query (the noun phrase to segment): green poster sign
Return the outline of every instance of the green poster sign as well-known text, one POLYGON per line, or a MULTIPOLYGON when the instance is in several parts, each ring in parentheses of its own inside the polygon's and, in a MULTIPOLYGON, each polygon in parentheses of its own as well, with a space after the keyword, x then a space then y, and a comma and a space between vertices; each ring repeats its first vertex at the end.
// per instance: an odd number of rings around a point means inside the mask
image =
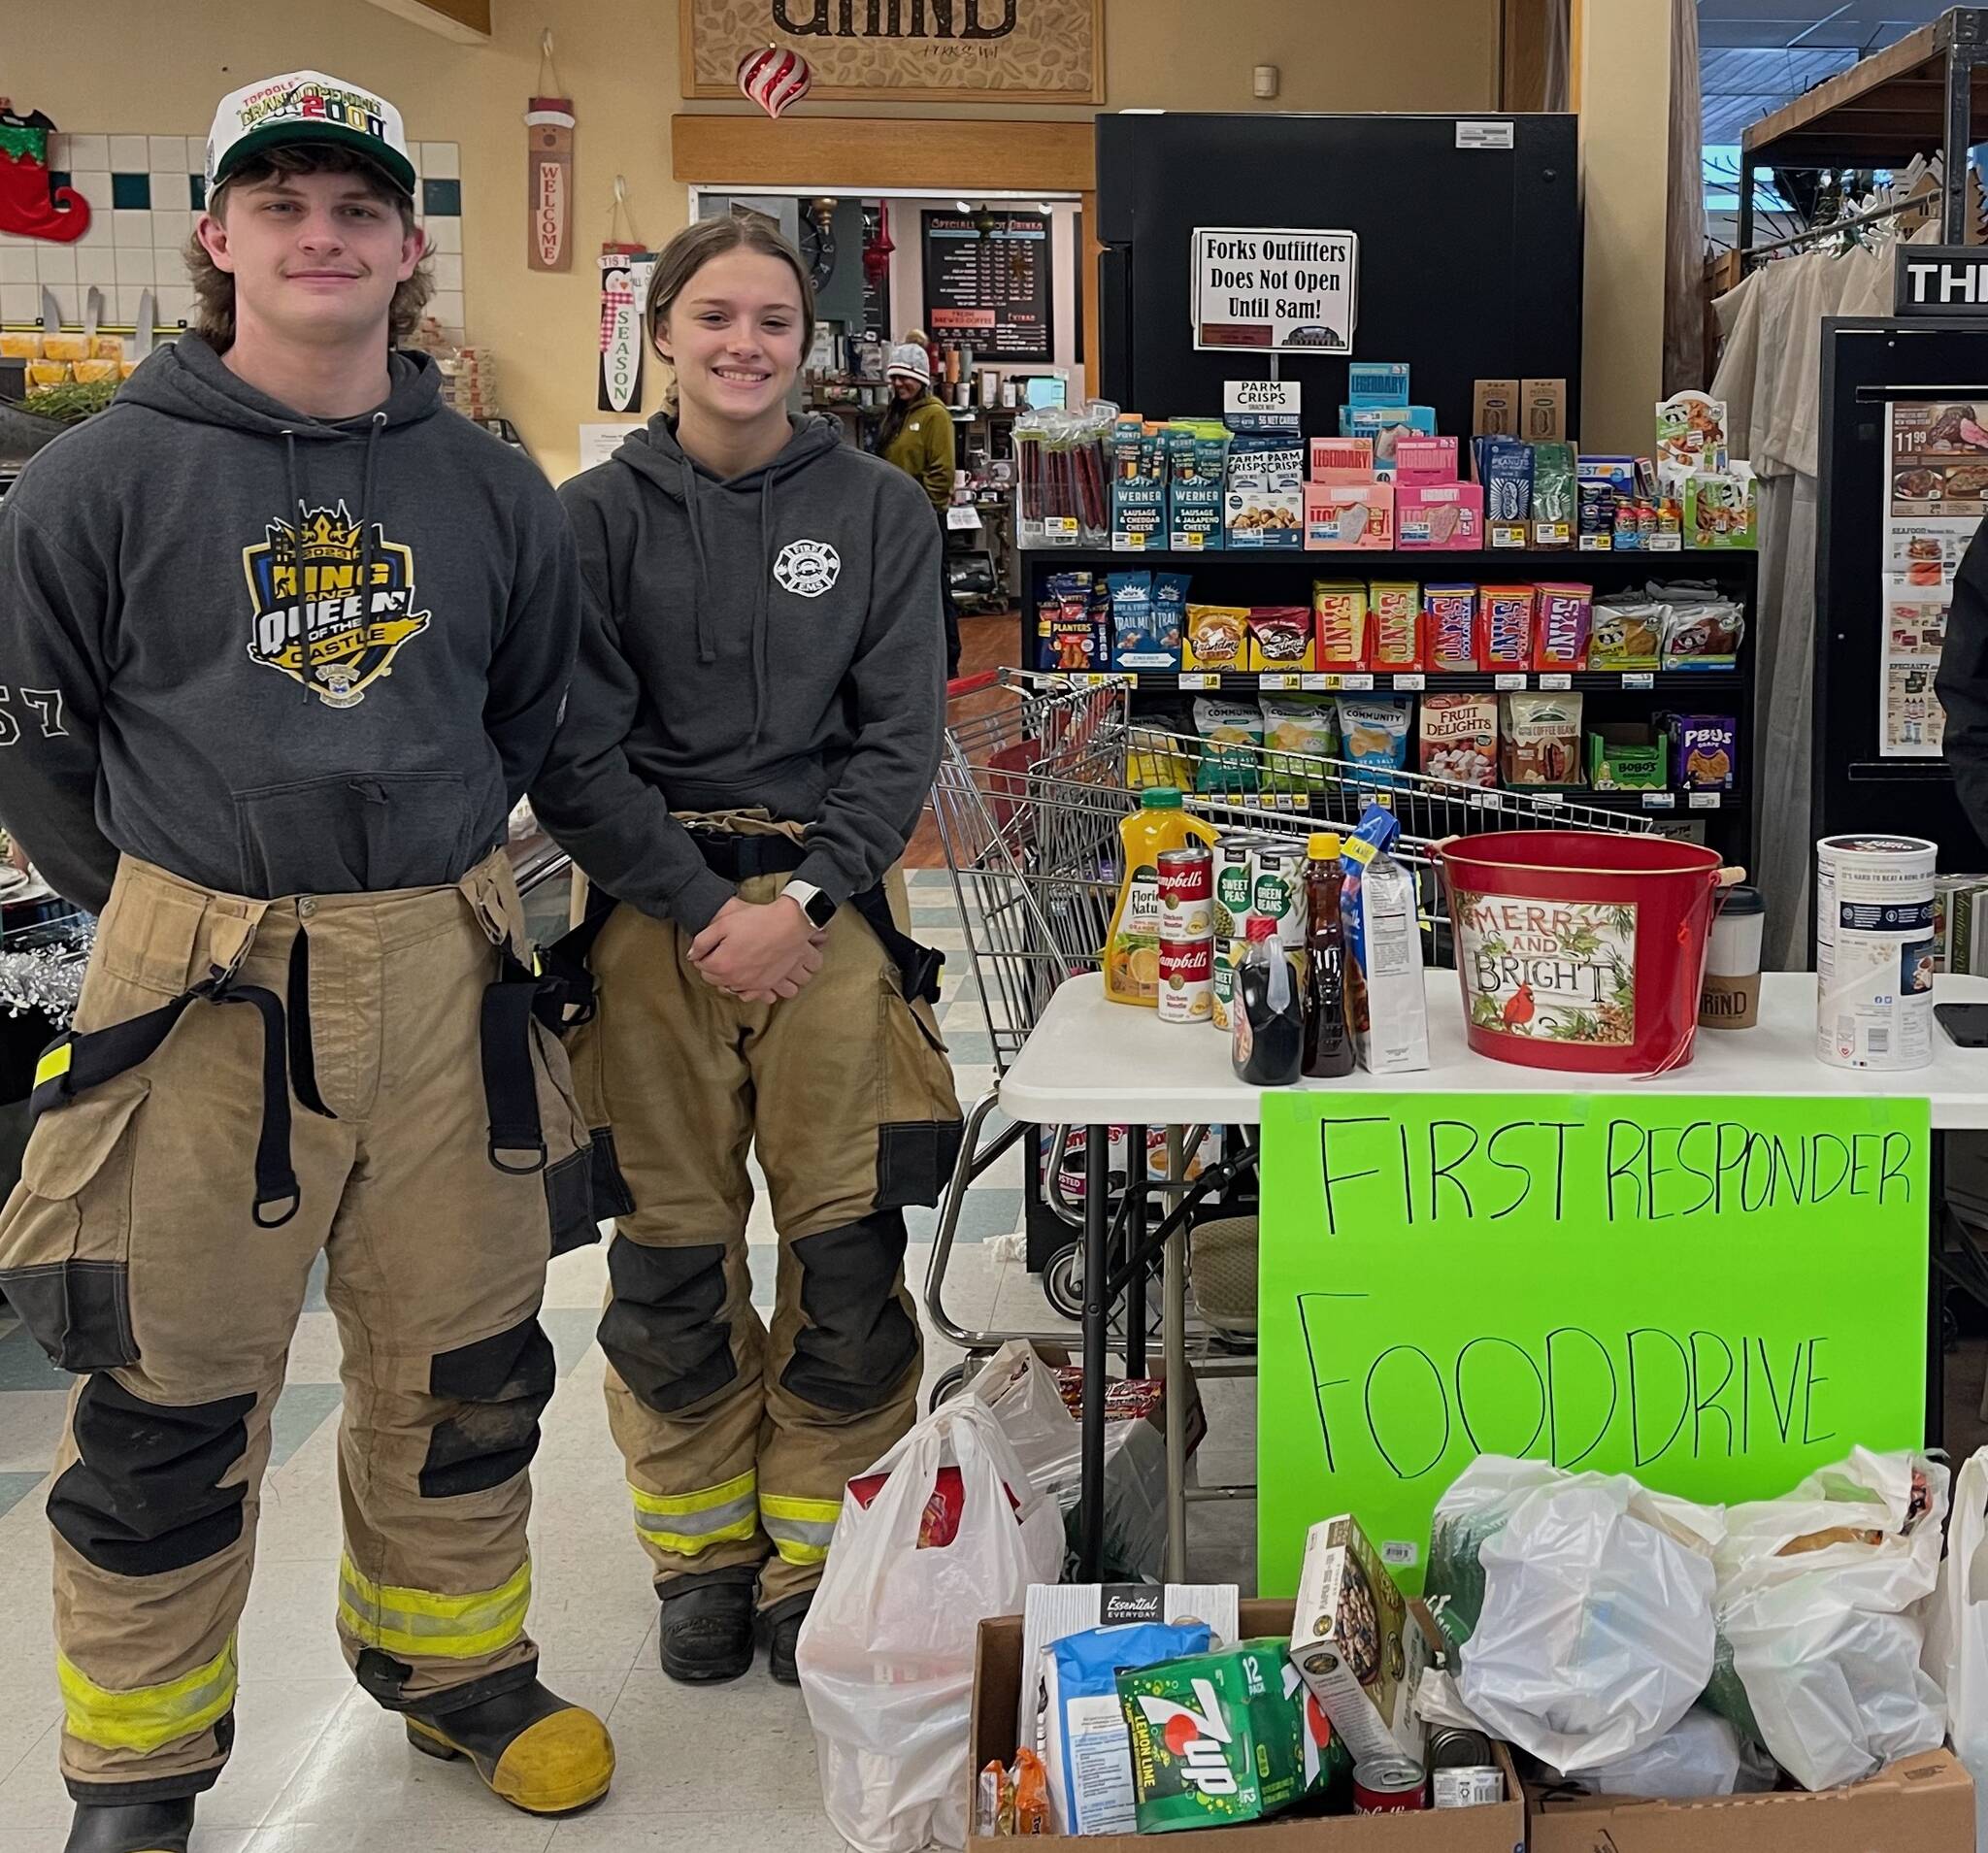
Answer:
POLYGON ((1466 1464, 1480 1452, 1548 1459, 1567 1469, 1632 1472, 1655 1489, 1714 1503, 1774 1496, 1858 1443, 1888 1450, 1923 1442, 1931 1115, 1925 1099, 1682 1097, 1652 1094, 1355 1096, 1278 1091, 1266 1097, 1260 1180, 1259 1593, 1294 1594, 1307 1528, 1321 1518, 1351 1511, 1411 1593, 1419 1590, 1433 1506, 1466 1464))

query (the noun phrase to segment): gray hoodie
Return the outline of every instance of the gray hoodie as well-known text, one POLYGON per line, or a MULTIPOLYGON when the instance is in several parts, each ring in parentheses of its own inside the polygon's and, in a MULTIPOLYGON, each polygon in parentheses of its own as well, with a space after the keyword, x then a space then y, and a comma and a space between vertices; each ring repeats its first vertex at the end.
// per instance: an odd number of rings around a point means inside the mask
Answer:
POLYGON ((395 353, 387 402, 364 416, 326 423, 296 414, 243 381, 191 334, 147 360, 105 413, 42 450, 0 505, 0 817, 66 898, 101 910, 120 849, 208 886, 260 898, 450 884, 501 841, 508 812, 544 759, 577 647, 580 600, 570 534, 550 487, 530 461, 440 404, 435 364, 423 354, 395 353))
POLYGON ((776 817, 807 824, 807 856, 797 875, 840 903, 876 884, 902 853, 937 770, 944 721, 944 639, 939 533, 922 488, 881 459, 841 446, 838 420, 818 414, 797 424, 782 452, 767 466, 722 481, 684 455, 665 415, 633 433, 609 462, 567 481, 560 490, 579 546, 588 611, 571 700, 532 803, 541 820, 595 882, 619 899, 698 932, 734 891, 708 868, 673 811, 766 807, 776 817))

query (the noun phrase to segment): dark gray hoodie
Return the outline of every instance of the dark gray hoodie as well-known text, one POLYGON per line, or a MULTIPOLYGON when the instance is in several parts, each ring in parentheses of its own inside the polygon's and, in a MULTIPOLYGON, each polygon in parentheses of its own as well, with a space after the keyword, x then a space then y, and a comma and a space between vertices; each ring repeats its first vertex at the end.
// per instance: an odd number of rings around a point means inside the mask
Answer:
POLYGON ((796 874, 841 903, 875 884, 902 854, 937 769, 944 723, 944 639, 939 533, 922 488, 881 459, 843 447, 836 419, 818 414, 797 424, 780 455, 765 467, 723 481, 686 457, 664 414, 632 434, 611 461, 567 481, 560 490, 579 546, 588 612, 571 700, 532 803, 540 818, 592 879, 617 898, 698 932, 734 891, 708 868, 673 811, 766 807, 775 816, 807 824, 807 858, 796 874))
POLYGON ((94 910, 107 900, 119 849, 208 886, 260 898, 450 884, 502 839, 508 811, 540 768, 571 670, 580 617, 572 538, 548 483, 531 462, 439 403, 437 370, 425 354, 394 354, 388 401, 364 416, 327 423, 296 414, 241 381, 193 335, 147 360, 105 413, 42 450, 0 505, 0 817, 61 894, 94 910))

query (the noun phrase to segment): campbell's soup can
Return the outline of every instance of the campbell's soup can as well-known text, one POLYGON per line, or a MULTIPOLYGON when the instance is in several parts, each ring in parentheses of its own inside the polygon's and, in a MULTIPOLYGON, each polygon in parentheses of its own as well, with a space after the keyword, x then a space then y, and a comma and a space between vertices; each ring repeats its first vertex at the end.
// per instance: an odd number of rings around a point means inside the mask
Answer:
POLYGON ((1209 1021, 1212 1006, 1212 972, 1214 948, 1212 941, 1205 937, 1196 941, 1162 941, 1159 947, 1158 1015, 1163 1022, 1184 1023, 1209 1021))
POLYGON ((1212 931, 1213 858, 1207 845, 1196 844, 1161 852, 1156 861, 1160 910, 1159 942, 1208 941, 1212 931))
POLYGON ((1423 1810, 1429 1806, 1425 1771, 1408 1759, 1386 1758, 1358 1762, 1353 1770, 1354 1813, 1359 1814, 1423 1810))
POLYGON ((1234 834, 1223 837, 1213 851, 1213 931, 1217 940, 1243 939, 1252 899, 1254 838, 1234 834))
POLYGON ((1286 841, 1260 843, 1252 852, 1250 916, 1274 919, 1278 942, 1287 948, 1302 948, 1307 939, 1303 878, 1304 857, 1300 850, 1286 841))

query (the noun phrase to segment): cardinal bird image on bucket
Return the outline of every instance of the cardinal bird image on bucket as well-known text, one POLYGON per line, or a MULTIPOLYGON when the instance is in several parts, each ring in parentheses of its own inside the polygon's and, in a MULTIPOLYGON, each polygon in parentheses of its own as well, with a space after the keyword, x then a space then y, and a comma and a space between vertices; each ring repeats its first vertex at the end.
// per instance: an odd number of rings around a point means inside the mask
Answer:
POLYGON ((1502 1012, 1503 1024, 1508 1029, 1521 1029, 1530 1024, 1535 1014, 1535 1000, 1530 983, 1522 983, 1514 995, 1505 1003, 1502 1012))

